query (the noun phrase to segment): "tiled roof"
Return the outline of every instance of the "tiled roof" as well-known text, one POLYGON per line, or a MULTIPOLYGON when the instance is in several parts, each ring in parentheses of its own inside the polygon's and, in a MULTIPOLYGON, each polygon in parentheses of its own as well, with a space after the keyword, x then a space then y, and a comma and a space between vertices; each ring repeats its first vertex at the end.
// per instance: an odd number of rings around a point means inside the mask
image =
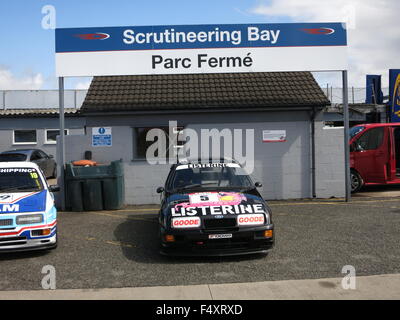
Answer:
POLYGON ((275 72, 273 73, 241 73, 207 74, 159 75, 133 76, 114 76, 94 77, 82 107, 82 112, 136 111, 151 110, 166 110, 212 108, 245 108, 313 106, 318 106, 322 107, 330 103, 310 72, 275 72))
MULTIPOLYGON (((0 109, 0 117, 29 117, 44 116, 48 116, 53 117, 58 116, 59 112, 59 108, 49 108, 43 109, 33 108, 27 109, 0 109)), ((64 111, 65 115, 73 115, 78 113, 79 109, 69 108, 65 108, 64 111)))

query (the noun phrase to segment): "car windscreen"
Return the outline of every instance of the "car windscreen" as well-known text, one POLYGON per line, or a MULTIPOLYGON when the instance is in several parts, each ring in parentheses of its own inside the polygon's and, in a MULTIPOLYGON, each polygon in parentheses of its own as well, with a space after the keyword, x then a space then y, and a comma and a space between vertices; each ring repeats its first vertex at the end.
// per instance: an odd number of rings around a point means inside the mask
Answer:
POLYGON ((43 190, 43 185, 38 172, 32 168, 0 168, 0 193, 17 192, 32 192, 39 191, 43 190))
POLYGON ((27 155, 19 153, 8 153, 6 154, 0 154, 0 162, 4 162, 21 161, 26 161, 27 157, 27 155))
POLYGON ((251 180, 244 170, 237 164, 230 164, 211 166, 208 164, 203 165, 179 165, 176 167, 174 175, 170 182, 169 189, 175 190, 196 188, 248 188, 253 186, 251 180))
POLYGON ((351 139, 359 133, 365 129, 365 126, 356 126, 352 127, 349 131, 350 139, 351 139))

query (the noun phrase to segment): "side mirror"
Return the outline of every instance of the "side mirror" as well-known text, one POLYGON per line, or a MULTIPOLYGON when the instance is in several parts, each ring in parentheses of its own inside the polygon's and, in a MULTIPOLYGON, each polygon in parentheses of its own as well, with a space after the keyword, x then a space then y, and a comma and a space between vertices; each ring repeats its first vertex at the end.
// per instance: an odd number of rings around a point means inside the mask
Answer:
POLYGON ((258 182, 256 182, 255 185, 256 188, 258 188, 262 187, 262 183, 258 182))
POLYGON ((52 155, 48 155, 48 159, 49 158, 51 159, 55 157, 52 155))
POLYGON ((353 142, 351 145, 350 150, 354 152, 358 152, 363 150, 362 149, 357 142, 353 142))
POLYGON ((160 193, 164 192, 164 187, 158 187, 156 190, 157 193, 160 193))
POLYGON ((48 187, 49 191, 52 192, 58 192, 60 191, 60 187, 57 185, 52 185, 48 187))

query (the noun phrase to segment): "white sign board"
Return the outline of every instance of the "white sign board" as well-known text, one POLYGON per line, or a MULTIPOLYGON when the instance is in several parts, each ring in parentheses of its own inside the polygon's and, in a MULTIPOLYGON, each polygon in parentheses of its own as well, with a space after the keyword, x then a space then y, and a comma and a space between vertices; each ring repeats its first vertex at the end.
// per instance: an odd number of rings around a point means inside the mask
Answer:
POLYGON ((282 24, 257 24, 142 26, 83 28, 56 29, 56 73, 58 77, 73 76, 141 75, 152 74, 213 73, 248 72, 347 70, 347 35, 343 23, 284 23, 282 24))
POLYGON ((112 145, 112 128, 110 127, 93 127, 92 130, 92 146, 95 147, 111 147, 112 145))
POLYGON ((286 130, 263 130, 263 142, 285 142, 286 140, 286 130))

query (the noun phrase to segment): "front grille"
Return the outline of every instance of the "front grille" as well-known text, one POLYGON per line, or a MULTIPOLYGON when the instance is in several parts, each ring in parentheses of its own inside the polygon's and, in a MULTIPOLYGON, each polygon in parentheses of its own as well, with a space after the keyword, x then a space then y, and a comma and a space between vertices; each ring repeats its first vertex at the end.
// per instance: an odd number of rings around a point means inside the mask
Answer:
POLYGON ((0 222, 0 227, 3 226, 8 226, 13 225, 13 220, 11 219, 1 219, 0 222))
POLYGON ((0 238, 0 247, 3 246, 17 245, 21 245, 26 244, 27 240, 27 238, 25 237, 9 237, 5 238, 0 238))
POLYGON ((236 218, 225 218, 217 219, 213 218, 215 219, 205 219, 204 221, 204 225, 205 229, 212 229, 229 228, 236 227, 236 218))

